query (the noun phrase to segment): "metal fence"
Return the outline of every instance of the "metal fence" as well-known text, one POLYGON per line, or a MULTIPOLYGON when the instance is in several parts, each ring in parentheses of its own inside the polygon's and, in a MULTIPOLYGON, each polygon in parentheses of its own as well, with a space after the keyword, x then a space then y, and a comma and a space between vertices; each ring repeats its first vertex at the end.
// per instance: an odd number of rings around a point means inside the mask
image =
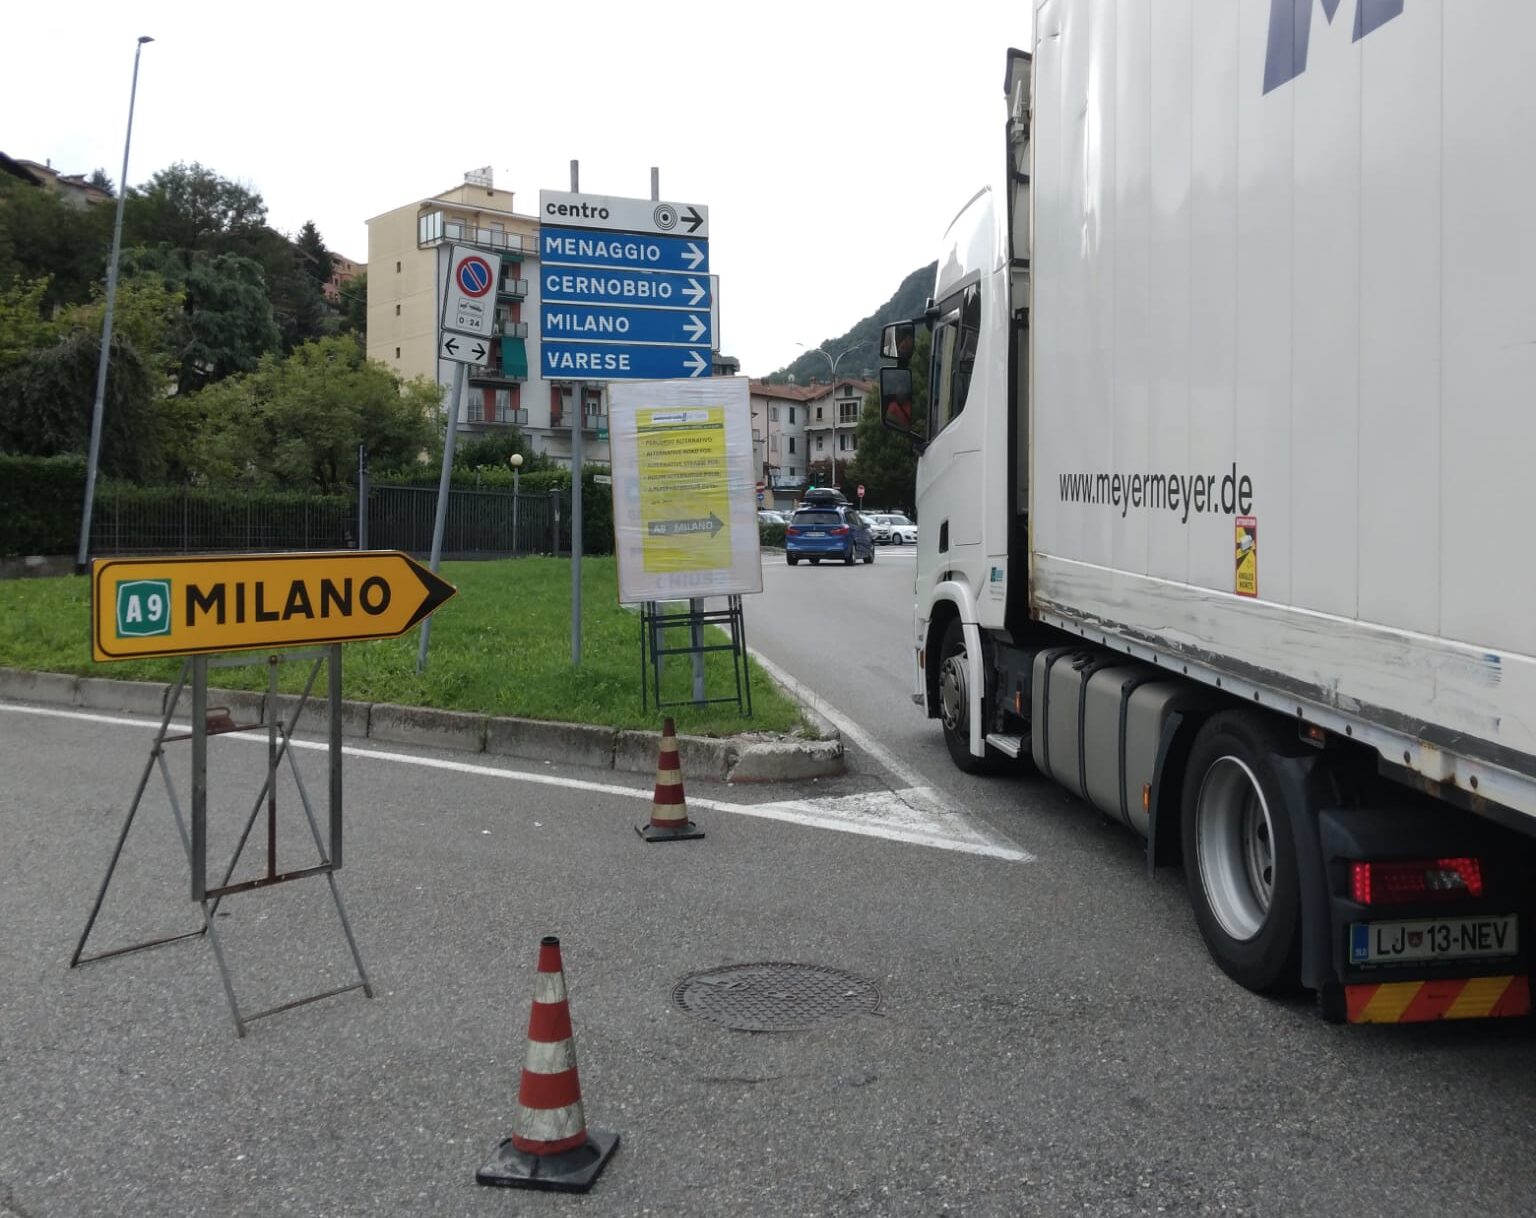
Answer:
MULTIPOLYGON (((105 487, 98 496, 92 516, 92 554, 173 553, 357 549, 360 535, 356 496, 225 495, 201 489, 148 493, 136 488, 105 487)), ((537 493, 454 489, 450 493, 442 553, 450 559, 569 552, 568 495, 562 492, 537 493)), ((437 495, 436 488, 383 485, 368 488, 366 542, 369 549, 395 549, 422 556, 430 554, 437 495)))

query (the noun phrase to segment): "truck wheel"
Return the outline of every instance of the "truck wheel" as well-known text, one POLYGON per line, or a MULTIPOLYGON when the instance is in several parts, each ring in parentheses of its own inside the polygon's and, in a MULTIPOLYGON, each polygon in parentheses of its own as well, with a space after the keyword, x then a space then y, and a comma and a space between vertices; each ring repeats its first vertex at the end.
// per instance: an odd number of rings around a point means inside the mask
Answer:
POLYGON ((1200 932, 1217 964, 1232 978, 1255 993, 1294 990, 1300 977, 1300 883, 1289 808, 1273 772, 1272 758, 1297 748, 1264 722, 1242 712, 1223 712, 1207 722, 1194 741, 1185 773, 1181 818, 1186 883, 1200 932))
POLYGON ((985 757, 972 756, 969 747, 969 676, 963 626, 957 617, 948 622, 943 638, 939 674, 939 698, 940 716, 945 742, 954 764, 963 772, 970 774, 993 774, 1002 770, 1005 757, 989 748, 985 757))

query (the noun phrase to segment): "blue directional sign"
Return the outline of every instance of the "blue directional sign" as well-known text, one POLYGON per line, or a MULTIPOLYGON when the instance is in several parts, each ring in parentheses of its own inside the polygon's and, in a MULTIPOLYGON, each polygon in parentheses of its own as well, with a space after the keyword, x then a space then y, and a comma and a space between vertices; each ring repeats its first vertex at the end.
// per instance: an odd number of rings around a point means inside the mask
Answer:
POLYGON ((570 305, 546 302, 541 305, 541 331, 547 342, 565 338, 605 342, 685 344, 713 347, 711 309, 656 309, 639 307, 570 305))
POLYGON ((708 241, 703 239, 608 232, 600 230, 543 227, 540 232, 540 257, 546 263, 646 270, 708 273, 708 241))
POLYGON ((541 192, 540 214, 553 221, 540 231, 540 371, 549 380, 681 379, 710 375, 715 341, 713 282, 708 268, 707 211, 699 205, 541 192))
POLYGON ((709 348, 656 345, 613 344, 592 342, 552 341, 545 339, 541 344, 541 372, 545 380, 679 379, 709 376, 712 367, 709 348))
POLYGON ((608 305, 634 305, 653 308, 709 308, 711 279, 706 275, 597 268, 552 264, 545 261, 540 270, 542 300, 549 302, 608 305))

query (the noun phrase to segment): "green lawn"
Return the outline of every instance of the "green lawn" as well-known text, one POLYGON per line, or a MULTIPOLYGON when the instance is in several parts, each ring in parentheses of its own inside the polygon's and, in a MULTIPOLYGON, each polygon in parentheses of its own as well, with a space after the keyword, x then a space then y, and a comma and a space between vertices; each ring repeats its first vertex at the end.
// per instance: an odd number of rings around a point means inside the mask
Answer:
MULTIPOLYGON (((417 675, 418 629, 396 639, 347 644, 343 650, 343 696, 352 699, 631 728, 656 728, 661 717, 652 694, 649 711, 641 709, 639 616, 618 604, 615 560, 607 557, 583 559, 582 665, 571 665, 570 562, 565 559, 540 558, 443 564, 442 575, 460 591, 434 615, 427 673, 417 675)), ((181 672, 181 659, 96 663, 90 659, 87 578, 67 577, 0 581, 0 666, 82 675, 171 682, 181 672)), ((735 703, 667 707, 681 733, 727 735, 749 730, 791 732, 804 725, 798 709, 752 664, 751 675, 752 717, 739 716, 735 703)), ((706 696, 735 696, 729 651, 706 657, 706 696)), ((668 700, 688 698, 691 690, 691 662, 688 656, 667 656, 663 691, 668 700)), ((211 681, 225 688, 265 688, 263 666, 218 669, 211 681)), ((298 691, 308 665, 282 665, 283 688, 298 691)), ((725 633, 711 629, 707 642, 727 642, 725 633)), ((681 630, 666 645, 684 643, 681 630)), ((743 601, 750 619, 753 597, 743 601)))

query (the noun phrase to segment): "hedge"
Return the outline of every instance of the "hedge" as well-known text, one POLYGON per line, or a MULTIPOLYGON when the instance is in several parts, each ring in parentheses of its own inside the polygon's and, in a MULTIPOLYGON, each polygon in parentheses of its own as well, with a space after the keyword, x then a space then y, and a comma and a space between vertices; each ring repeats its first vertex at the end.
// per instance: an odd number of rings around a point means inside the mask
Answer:
POLYGON ((77 548, 84 495, 86 461, 80 456, 37 457, 0 455, 0 556, 74 554, 77 548))

